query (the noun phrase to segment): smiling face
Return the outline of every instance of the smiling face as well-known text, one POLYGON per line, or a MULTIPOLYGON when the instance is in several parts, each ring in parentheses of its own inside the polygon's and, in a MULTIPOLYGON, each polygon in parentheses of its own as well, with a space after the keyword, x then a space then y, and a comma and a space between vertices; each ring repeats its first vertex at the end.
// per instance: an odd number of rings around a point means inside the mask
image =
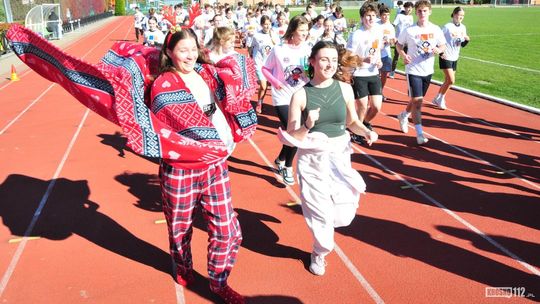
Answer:
POLYGON ((298 27, 293 33, 293 34, 291 38, 291 42, 296 45, 301 43, 305 41, 308 35, 309 30, 309 26, 306 24, 302 24, 298 26, 298 27))
POLYGON ((456 24, 461 24, 462 20, 463 21, 465 13, 463 10, 461 10, 451 16, 453 17, 453 23, 456 24))
POLYGON ((264 33, 268 33, 270 30, 272 26, 270 19, 266 19, 261 25, 262 30, 264 33))
POLYGON ((377 15, 375 11, 367 11, 362 18, 362 22, 366 28, 370 28, 375 24, 377 17, 377 15))
POLYGON ((198 48, 195 39, 191 37, 186 38, 178 41, 175 47, 171 50, 167 49, 167 53, 177 71, 181 73, 187 74, 192 72, 198 57, 198 48))
POLYGON ((338 54, 335 48, 324 47, 320 49, 314 57, 309 59, 310 64, 313 68, 313 72, 315 77, 320 77, 323 79, 329 79, 333 77, 337 70, 338 64, 338 54))

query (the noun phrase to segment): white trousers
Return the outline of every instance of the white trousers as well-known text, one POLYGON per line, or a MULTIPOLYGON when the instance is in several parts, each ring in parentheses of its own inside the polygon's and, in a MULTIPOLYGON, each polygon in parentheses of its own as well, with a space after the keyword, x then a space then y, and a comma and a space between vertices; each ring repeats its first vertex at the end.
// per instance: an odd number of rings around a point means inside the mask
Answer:
POLYGON ((314 253, 325 256, 334 249, 334 227, 349 226, 355 216, 360 196, 365 190, 365 184, 359 173, 352 168, 350 157, 352 150, 350 146, 350 138, 347 134, 336 138, 328 138, 324 144, 327 150, 298 149, 298 178, 301 190, 302 208, 303 214, 308 226, 312 233, 314 241, 313 248, 314 253))

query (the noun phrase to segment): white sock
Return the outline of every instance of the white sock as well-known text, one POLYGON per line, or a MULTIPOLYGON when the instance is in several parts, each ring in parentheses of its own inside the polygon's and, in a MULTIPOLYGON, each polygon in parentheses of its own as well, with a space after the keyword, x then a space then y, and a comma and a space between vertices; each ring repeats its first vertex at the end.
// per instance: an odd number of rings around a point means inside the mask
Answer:
POLYGON ((437 100, 443 97, 444 96, 440 93, 438 93, 435 99, 437 99, 437 100))
POLYGON ((423 135, 422 125, 421 124, 417 124, 416 123, 415 128, 417 135, 423 135))

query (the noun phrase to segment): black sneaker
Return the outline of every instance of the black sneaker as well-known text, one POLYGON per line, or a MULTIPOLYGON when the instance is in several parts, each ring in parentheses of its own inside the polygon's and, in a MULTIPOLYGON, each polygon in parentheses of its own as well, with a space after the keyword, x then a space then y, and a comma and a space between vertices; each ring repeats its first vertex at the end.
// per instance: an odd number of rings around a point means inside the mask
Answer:
POLYGON ((351 142, 356 143, 360 145, 365 145, 367 143, 364 137, 360 135, 358 135, 351 133, 351 142))

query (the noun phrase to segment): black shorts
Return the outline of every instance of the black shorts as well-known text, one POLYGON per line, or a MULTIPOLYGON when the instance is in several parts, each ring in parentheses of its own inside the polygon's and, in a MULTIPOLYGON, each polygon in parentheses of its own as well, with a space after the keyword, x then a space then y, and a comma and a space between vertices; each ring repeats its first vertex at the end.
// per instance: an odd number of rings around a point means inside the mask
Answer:
POLYGON ((457 61, 452 61, 446 60, 440 57, 439 58, 439 68, 442 69, 451 69, 454 71, 458 70, 457 69, 457 61))
POLYGON ((355 99, 359 99, 363 98, 367 96, 378 95, 382 95, 382 86, 380 78, 377 74, 373 76, 369 76, 353 77, 353 83, 352 85, 355 99))
POLYGON ((429 87, 432 75, 425 76, 409 75, 408 73, 407 78, 409 89, 409 93, 410 97, 414 98, 419 97, 424 97, 429 87))

